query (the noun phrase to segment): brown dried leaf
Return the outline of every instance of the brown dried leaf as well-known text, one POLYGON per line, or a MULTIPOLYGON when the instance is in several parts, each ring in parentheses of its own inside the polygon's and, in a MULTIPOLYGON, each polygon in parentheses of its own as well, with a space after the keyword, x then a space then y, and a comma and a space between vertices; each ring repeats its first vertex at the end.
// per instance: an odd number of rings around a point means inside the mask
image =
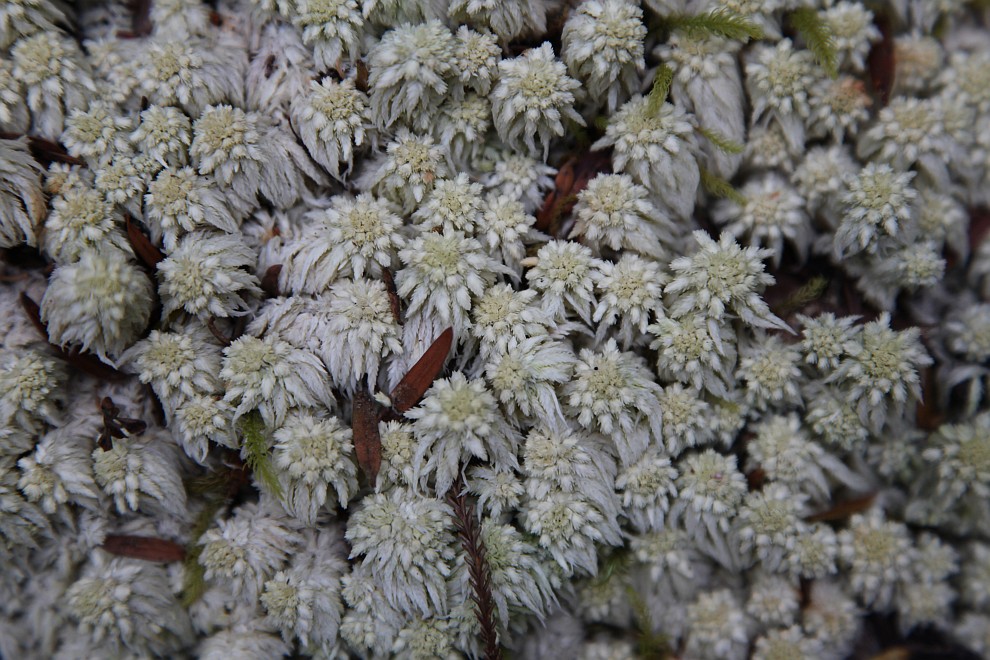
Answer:
POLYGON ((132 4, 133 11, 132 18, 132 31, 136 37, 144 37, 150 35, 153 29, 153 25, 150 17, 153 0, 135 0, 132 4))
POLYGON ((810 522, 816 522, 837 521, 844 520, 854 514, 863 512, 871 506, 877 494, 873 493, 862 497, 852 499, 837 503, 832 507, 824 511, 807 517, 806 520, 810 522))
MULTIPOLYGON (((61 162, 86 167, 86 162, 81 159, 71 156, 60 143, 37 136, 27 135, 27 141, 29 150, 35 160, 47 167, 53 162, 61 162)), ((0 132, 0 139, 16 139, 22 137, 22 134, 13 132, 0 132)))
POLYGON ((883 107, 888 104, 895 81, 896 71, 896 59, 893 27, 890 16, 885 12, 877 11, 874 22, 881 34, 881 39, 874 43, 868 55, 868 66, 869 76, 873 91, 879 102, 877 107, 883 107))
POLYGON ((77 348, 73 348, 67 351, 61 348, 55 347, 58 352, 60 357, 73 367, 82 372, 99 379, 116 382, 127 379, 127 375, 120 372, 99 360, 98 358, 91 354, 82 352, 77 348))
POLYGON ((969 212, 970 219, 969 228, 969 239, 970 253, 975 252, 990 232, 990 209, 984 208, 972 208, 969 212))
POLYGON ((283 267, 282 264, 276 264, 269 267, 266 271, 260 282, 260 286, 269 298, 274 298, 280 295, 278 284, 278 280, 283 267))
POLYGON ((396 323, 401 324, 402 322, 400 302, 393 276, 390 268, 384 268, 382 272, 382 277, 388 293, 390 305, 396 323))
POLYGON ((353 442, 358 463, 362 470, 367 476, 370 484, 374 487, 381 464, 381 440, 378 425, 380 417, 379 405, 367 391, 357 391, 354 396, 352 402, 352 420, 353 442))
POLYGON ((369 87, 368 83, 369 77, 369 71, 366 63, 363 60, 359 59, 355 62, 356 73, 355 80, 355 88, 365 93, 369 92, 369 87))
POLYGON ((918 402, 916 408, 916 423, 918 428, 928 431, 935 431, 945 422, 946 417, 943 411, 939 409, 935 369, 928 367, 922 370, 922 378, 923 396, 918 402))
POLYGON ((110 553, 119 556, 157 562, 174 562, 184 560, 186 552, 182 545, 169 540, 153 537, 125 535, 107 535, 101 548, 110 553))
POLYGON ((165 259, 164 254, 156 247, 133 221, 130 215, 126 215, 125 220, 126 232, 130 243, 135 253, 146 266, 153 271, 156 270, 158 264, 165 259))
POLYGON ((453 341, 453 329, 449 327, 440 334, 429 348, 391 392, 390 397, 393 409, 401 414, 412 408, 429 388, 443 367, 453 341))
POLYGON ((537 214, 536 229, 555 235, 560 220, 570 213, 576 203, 578 194, 587 186, 588 182, 600 173, 611 171, 611 151, 589 151, 571 156, 561 165, 555 178, 555 187, 546 197, 543 205, 537 214))

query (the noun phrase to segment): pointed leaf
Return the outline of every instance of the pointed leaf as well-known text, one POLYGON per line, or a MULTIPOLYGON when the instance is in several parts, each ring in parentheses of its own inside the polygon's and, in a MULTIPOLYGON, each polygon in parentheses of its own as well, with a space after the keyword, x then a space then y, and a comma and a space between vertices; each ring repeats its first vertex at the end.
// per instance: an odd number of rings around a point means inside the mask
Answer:
POLYGON ((266 271, 260 282, 260 287, 270 298, 274 298, 280 295, 278 284, 279 276, 283 267, 282 264, 276 264, 269 267, 266 271))
POLYGON ((165 259, 164 255, 148 238, 132 220, 129 214, 125 218, 125 222, 128 239, 135 253, 144 264, 153 271, 156 269, 158 264, 165 259))
POLYGON ((453 329, 448 326, 437 338, 430 347, 391 392, 390 396, 393 407, 398 413, 403 413, 412 408, 429 388, 437 376, 441 371, 452 344, 453 336, 453 329))
POLYGON ((806 517, 807 522, 839 521, 848 518, 854 514, 863 512, 870 508, 876 497, 876 492, 865 496, 847 500, 838 503, 829 509, 806 517))
POLYGON ((184 560, 186 555, 185 547, 172 541, 160 538, 130 535, 107 535, 102 545, 102 549, 114 555, 148 561, 161 562, 174 562, 184 560))
POLYGON ((570 213, 577 201, 577 196, 597 174, 611 172, 611 149, 605 149, 598 151, 588 151, 574 154, 561 165, 555 178, 555 187, 546 197, 542 206, 537 215, 536 230, 556 235, 561 220, 570 213))
POLYGON ((877 12, 874 22, 881 34, 881 39, 874 43, 869 53, 867 62, 870 80, 875 94, 879 101, 878 106, 883 107, 888 104, 893 88, 896 72, 896 61, 894 35, 890 17, 885 13, 877 12))
POLYGON ((382 273, 382 277, 388 293, 391 310, 396 323, 401 324, 402 322, 400 301, 392 273, 389 268, 383 268, 382 273))
POLYGON ((352 438, 358 463, 362 470, 367 476, 370 484, 374 487, 381 464, 381 441, 378 424, 380 417, 378 404, 368 392, 362 390, 355 393, 352 402, 352 438))

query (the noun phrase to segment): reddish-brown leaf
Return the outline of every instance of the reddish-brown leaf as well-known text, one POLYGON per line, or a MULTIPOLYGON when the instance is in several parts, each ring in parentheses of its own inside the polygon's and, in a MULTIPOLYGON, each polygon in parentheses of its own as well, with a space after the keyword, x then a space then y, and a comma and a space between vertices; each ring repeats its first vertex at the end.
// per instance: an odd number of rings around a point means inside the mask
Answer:
POLYGON ((135 0, 132 4, 133 11, 132 16, 132 31, 136 37, 144 37, 151 34, 153 27, 152 22, 150 17, 153 0, 135 0))
POLYGON ((871 506, 877 494, 873 493, 865 496, 843 501, 824 511, 807 517, 806 520, 813 522, 838 521, 844 520, 854 514, 863 512, 871 506))
POLYGON ((107 535, 102 546, 104 550, 114 555, 156 562, 176 562, 185 560, 185 548, 179 544, 162 538, 128 535, 107 535))
MULTIPOLYGON (((126 375, 107 365, 91 354, 82 352, 77 348, 66 350, 49 342, 49 344, 58 356, 76 369, 100 379, 112 381, 119 381, 125 379, 126 375)), ((45 340, 48 341, 48 331, 40 316, 40 309, 37 303, 26 294, 22 292, 20 296, 21 305, 29 319, 45 340)))
POLYGON ((939 409, 936 391, 937 385, 935 373, 935 369, 928 367, 922 370, 922 385, 923 397, 917 402, 916 415, 916 423, 919 428, 928 431, 934 431, 940 427, 945 420, 945 414, 939 409))
POLYGON ((133 221, 130 215, 125 215, 125 223, 128 239, 135 253, 146 266, 153 271, 156 270, 158 264, 165 259, 164 254, 156 247, 133 221))
POLYGON ((590 151, 570 156, 560 167, 556 176, 554 189, 548 193, 541 208, 537 214, 536 229, 555 235, 561 219, 570 213, 576 203, 578 194, 587 186, 588 182, 600 173, 611 171, 611 151, 590 151))
POLYGON ((271 77, 274 72, 276 61, 276 56, 273 54, 268 56, 265 63, 264 72, 264 77, 267 79, 271 78, 271 77))
POLYGON ((388 293, 391 310, 396 323, 402 324, 400 301, 392 273, 389 268, 384 268, 382 272, 382 277, 388 293))
POLYGON ((749 491, 753 491, 761 489, 766 479, 766 472, 761 468, 756 468, 745 474, 749 491))
POLYGON ((969 228, 969 240, 970 252, 975 252, 986 237, 990 232, 990 209, 984 208, 972 208, 969 212, 970 219, 969 228))
POLYGON ((380 408, 376 401, 368 392, 362 390, 356 392, 352 401, 352 423, 353 441, 358 464, 367 476, 370 484, 374 487, 381 463, 381 440, 378 425, 380 418, 380 408))
POLYGON ((128 376, 120 372, 99 360, 96 356, 88 353, 82 352, 76 347, 67 351, 61 348, 55 347, 62 359, 78 370, 99 379, 115 382, 125 380, 128 376))
POLYGON ((453 329, 449 327, 441 333, 423 355, 391 392, 390 397, 393 409, 401 414, 412 408, 429 388, 442 369, 452 344, 453 338, 453 329))
POLYGON ((369 89, 368 80, 369 82, 369 71, 366 64, 363 60, 359 59, 355 62, 356 73, 355 80, 355 88, 363 92, 367 93, 369 89))
POLYGON ((274 298, 280 295, 278 284, 278 280, 283 267, 282 264, 276 264, 269 267, 266 271, 260 282, 260 286, 269 298, 274 298))
POLYGON ((868 56, 868 68, 870 81, 879 107, 887 106, 894 85, 896 72, 896 62, 894 34, 891 18, 886 11, 878 11, 875 15, 874 22, 881 34, 881 39, 874 43, 868 56))
MULTIPOLYGON (((53 162, 61 162, 85 167, 86 163, 84 160, 71 156, 60 143, 33 135, 27 135, 28 148, 35 160, 47 167, 53 162)), ((0 139, 16 139, 22 137, 22 134, 10 132, 0 132, 0 139)))
POLYGON ((43 269, 50 265, 37 249, 24 245, 20 245, 12 248, 0 249, 0 261, 10 266, 17 268, 26 270, 43 269))

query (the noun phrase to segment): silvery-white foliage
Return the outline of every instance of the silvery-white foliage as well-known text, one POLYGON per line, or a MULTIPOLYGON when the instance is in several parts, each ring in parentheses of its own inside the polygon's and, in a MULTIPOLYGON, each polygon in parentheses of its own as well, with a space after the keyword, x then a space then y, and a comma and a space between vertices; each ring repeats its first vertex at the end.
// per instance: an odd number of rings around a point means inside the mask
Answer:
POLYGON ((990 146, 987 12, 960 0, 894 0, 884 8, 854 0, 588 0, 562 8, 550 0, 162 0, 132 6, 120 0, 8 0, 0 8, 0 650, 3 657, 482 657, 489 624, 505 653, 520 657, 627 658, 641 651, 719 658, 847 657, 863 642, 863 621, 889 616, 905 638, 920 629, 986 654, 990 587, 989 427, 990 242, 985 235, 990 146), (808 23, 830 34, 836 70, 820 48, 808 23), (896 63, 890 80, 876 55, 887 49, 896 63))

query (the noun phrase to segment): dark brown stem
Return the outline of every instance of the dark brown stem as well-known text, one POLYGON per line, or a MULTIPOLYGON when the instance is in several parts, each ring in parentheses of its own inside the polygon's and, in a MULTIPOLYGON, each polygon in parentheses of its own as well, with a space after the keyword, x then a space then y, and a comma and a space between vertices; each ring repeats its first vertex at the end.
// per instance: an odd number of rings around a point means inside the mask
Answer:
POLYGON ((218 327, 216 324, 216 318, 211 316, 207 319, 206 324, 207 327, 217 340, 224 346, 228 346, 232 343, 232 339, 224 334, 218 327))
POLYGON ((466 555, 476 614, 481 628, 480 636, 484 646, 485 660, 497 660, 503 657, 499 646, 489 564, 487 563, 486 550, 481 535, 481 528, 473 507, 466 497, 466 488, 462 478, 458 478, 447 495, 447 499, 452 508, 461 543, 466 555))

